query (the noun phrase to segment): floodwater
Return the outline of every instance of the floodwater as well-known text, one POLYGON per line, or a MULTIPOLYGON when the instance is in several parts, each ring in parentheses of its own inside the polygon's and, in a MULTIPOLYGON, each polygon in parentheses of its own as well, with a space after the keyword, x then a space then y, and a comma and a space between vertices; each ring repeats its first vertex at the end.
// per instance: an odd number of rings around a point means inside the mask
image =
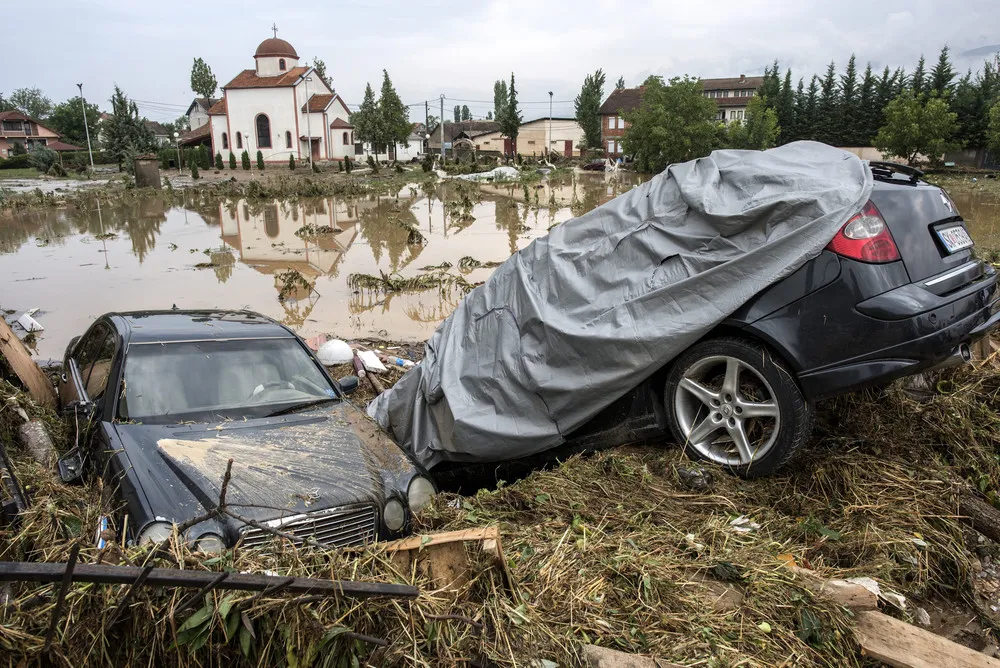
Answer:
POLYGON ((453 266, 447 271, 472 283, 486 279, 493 269, 461 270, 458 261, 467 255, 482 263, 502 261, 556 224, 588 211, 634 186, 639 180, 631 175, 585 174, 528 188, 528 202, 521 187, 464 187, 451 182, 425 191, 407 185, 397 195, 346 200, 331 198, 271 201, 191 199, 181 206, 169 207, 158 197, 93 210, 53 209, 0 213, 0 308, 17 313, 37 307, 36 319, 45 327, 33 351, 40 357, 60 358, 69 339, 105 312, 152 309, 248 308, 277 319, 304 336, 328 332, 344 338, 371 337, 407 341, 425 340, 463 297, 459 289, 435 289, 387 294, 352 291, 348 286, 349 274, 416 276, 446 262, 453 266), (284 291, 289 270, 296 270, 308 286, 284 291), (301 230, 333 228, 336 234, 303 235, 301 230), (418 229, 425 242, 412 244, 411 228, 418 229))
MULTIPOLYGON (((588 173, 528 188, 528 202, 521 187, 482 185, 479 191, 450 182, 427 191, 407 185, 397 195, 344 200, 332 198, 273 201, 191 199, 181 206, 168 207, 157 197, 94 210, 48 209, 0 214, 0 307, 16 314, 38 306, 35 318, 45 327, 33 351, 41 357, 60 358, 68 340, 85 329, 98 316, 109 311, 181 308, 250 308, 283 322, 305 337, 328 332, 341 337, 419 341, 427 338, 463 297, 459 289, 438 289, 386 294, 350 290, 347 277, 353 274, 416 276, 447 262, 453 266, 446 271, 473 283, 486 279, 493 269, 462 270, 458 261, 467 256, 482 262, 501 262, 558 223, 590 210, 636 185, 641 179, 627 173, 616 177, 588 173), (288 271, 293 269, 312 287, 282 292, 288 271), (315 236, 295 232, 307 226, 334 228, 338 233, 315 236), (425 243, 412 243, 411 228, 419 230, 425 243)), ((952 195, 978 246, 1000 250, 1000 197, 986 193, 957 193, 952 195)))

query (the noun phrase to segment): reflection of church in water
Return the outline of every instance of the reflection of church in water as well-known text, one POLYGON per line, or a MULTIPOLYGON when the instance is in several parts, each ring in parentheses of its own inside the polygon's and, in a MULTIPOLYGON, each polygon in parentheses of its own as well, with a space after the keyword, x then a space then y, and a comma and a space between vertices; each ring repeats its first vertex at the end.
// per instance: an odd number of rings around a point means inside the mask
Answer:
POLYGON ((236 251, 239 261, 264 274, 275 275, 293 268, 311 282, 323 275, 336 276, 338 266, 348 248, 353 244, 359 233, 358 205, 329 198, 304 203, 271 201, 261 203, 244 200, 220 204, 222 240, 236 251), (295 234, 300 230, 313 230, 326 227, 336 230, 336 234, 295 234))

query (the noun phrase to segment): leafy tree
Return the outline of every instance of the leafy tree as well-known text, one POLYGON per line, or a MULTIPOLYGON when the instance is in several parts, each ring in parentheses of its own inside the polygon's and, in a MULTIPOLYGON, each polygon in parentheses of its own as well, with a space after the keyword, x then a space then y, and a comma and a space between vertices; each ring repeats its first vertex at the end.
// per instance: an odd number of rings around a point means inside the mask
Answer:
MULTIPOLYGON (((792 88, 791 81, 791 69, 786 71, 776 103, 775 109, 778 126, 781 131, 781 143, 787 143, 793 140, 794 136, 794 116, 795 112, 794 107, 795 95, 792 88)), ((763 117, 762 113, 758 110, 757 114, 759 120, 763 117)), ((748 103, 747 112, 749 114, 750 108, 748 103)))
POLYGON ((747 104, 745 122, 729 122, 726 127, 726 143, 731 148, 753 150, 764 150, 774 146, 781 131, 778 122, 778 115, 775 110, 767 105, 765 99, 754 95, 747 104))
POLYGON ((327 72, 327 67, 324 61, 318 57, 313 58, 312 66, 318 76, 331 91, 333 90, 333 84, 332 79, 327 72))
POLYGON ((13 91, 7 101, 16 110, 36 120, 45 120, 51 113, 53 109, 53 105, 50 99, 45 96, 39 88, 21 88, 13 91))
POLYGON ((264 172, 265 166, 263 155, 261 150, 258 150, 256 156, 257 169, 264 172))
POLYGON ((461 107, 460 105, 455 105, 453 109, 453 114, 454 122, 458 123, 462 120, 461 107))
MULTIPOLYGON (((165 123, 161 123, 166 130, 171 137, 174 132, 182 133, 189 130, 189 118, 185 115, 181 115, 174 121, 165 123)), ((88 112, 88 119, 89 117, 89 110, 88 112)))
POLYGON ((217 88, 217 80, 210 68, 202 58, 194 58, 190 79, 191 90, 199 96, 206 98, 212 98, 217 88))
POLYGON ((134 101, 129 100, 122 90, 116 85, 110 101, 112 108, 112 113, 108 119, 103 122, 103 127, 105 139, 103 148, 106 155, 127 170, 131 169, 132 161, 137 155, 155 150, 156 144, 153 134, 148 128, 139 114, 137 106, 134 101))
POLYGON ((765 69, 762 83, 756 94, 767 99, 769 105, 776 106, 781 90, 781 80, 779 76, 779 65, 776 59, 773 64, 765 69))
POLYGON ((624 77, 619 77, 619 78, 616 83, 615 88, 618 89, 624 89, 625 87, 625 82, 624 77))
POLYGON ((874 145, 881 153, 900 157, 911 164, 921 155, 927 156, 932 161, 954 146, 951 139, 957 128, 957 114, 948 110, 947 102, 934 96, 925 101, 911 92, 907 92, 891 101, 886 109, 886 123, 878 132, 874 145))
POLYGON ((472 120, 472 115, 470 110, 467 105, 462 105, 461 112, 461 121, 467 121, 472 120))
POLYGON ((670 164, 705 156, 710 152, 717 137, 717 124, 714 119, 717 109, 715 101, 704 96, 701 83, 696 79, 675 77, 666 85, 660 77, 652 76, 645 80, 645 93, 640 106, 631 112, 625 112, 624 117, 628 124, 623 140, 625 152, 634 156, 639 169, 646 172, 660 171, 670 164))
POLYGON ((508 94, 506 82, 502 80, 496 80, 494 86, 494 110, 493 119, 499 123, 504 116, 508 98, 508 94))
POLYGON ((805 113, 804 106, 806 101, 806 97, 804 85, 804 80, 800 77, 794 95, 792 128, 789 130, 782 128, 782 136, 786 135, 790 137, 792 141, 802 139, 805 128, 805 113))
POLYGON ((900 75, 898 69, 895 73, 890 73, 889 67, 886 65, 876 87, 875 104, 875 119, 873 123, 874 129, 871 136, 877 135, 877 129, 884 124, 884 109, 893 98, 897 96, 896 87, 897 79, 900 75))
POLYGON ((231 150, 229 153, 228 165, 231 170, 235 170, 237 168, 237 164, 235 155, 231 150))
POLYGON ((989 149, 994 152, 1000 153, 1000 100, 989 109, 989 119, 986 136, 986 144, 989 149))
POLYGON ((86 147, 88 127, 92 143, 96 143, 100 119, 100 110, 96 104, 86 103, 86 127, 84 123, 84 111, 81 103, 83 99, 77 96, 55 106, 47 121, 49 125, 63 137, 63 141, 86 147))
POLYGON ((14 106, 9 100, 8 98, 4 98, 4 96, 0 93, 0 112, 9 111, 14 110, 14 106))
MULTIPOLYGON (((295 158, 294 154, 290 154, 289 157, 289 169, 293 171, 296 169, 296 165, 295 158)), ((341 170, 342 172, 342 167, 341 170)))
POLYGON ((971 70, 959 80, 949 101, 952 110, 958 114, 959 129, 956 138, 970 148, 981 148, 987 145, 987 129, 989 122, 990 107, 1000 99, 1000 57, 993 62, 986 61, 981 72, 977 72, 973 77, 971 70))
POLYGON ((951 94, 953 86, 952 82, 955 78, 956 74, 949 58, 949 48, 946 44, 940 52, 938 61, 932 69, 930 73, 929 82, 929 93, 947 99, 951 94))
POLYGON ((517 91, 516 91, 514 74, 512 72, 509 86, 507 88, 507 99, 504 106, 503 115, 497 119, 500 126, 501 134, 510 138, 515 145, 522 119, 521 113, 518 108, 517 91))
POLYGON ((817 76, 813 75, 807 88, 803 98, 798 106, 798 111, 796 124, 798 128, 798 138, 803 139, 816 139, 818 132, 818 111, 819 89, 819 80, 817 76))
POLYGON ((199 164, 202 169, 209 169, 211 165, 211 158, 207 148, 204 144, 198 146, 198 160, 199 164))
POLYGON ((487 120, 493 120, 493 113, 492 111, 488 111, 486 117, 487 120))
POLYGON ((602 119, 599 111, 603 98, 603 88, 606 78, 602 69, 598 69, 592 74, 586 75, 580 92, 576 97, 574 102, 577 121, 583 130, 586 148, 600 148, 602 139, 602 119))
POLYGON ((251 166, 250 156, 247 150, 244 150, 241 155, 241 165, 244 170, 249 170, 251 166))
POLYGON ((378 103, 378 108, 381 119, 381 125, 385 130, 384 139, 387 144, 401 144, 408 147, 408 139, 413 129, 409 119, 409 109, 403 104, 394 87, 386 70, 383 70, 383 80, 378 103))
POLYGON ((217 152, 215 156, 215 166, 216 170, 223 170, 224 166, 223 159, 221 155, 221 152, 217 152))
POLYGON ((382 119, 374 93, 369 83, 366 87, 362 103, 358 111, 351 115, 351 121, 355 128, 355 135, 359 141, 369 143, 374 150, 377 141, 384 140, 387 132, 382 126, 382 119))
POLYGON ((910 79, 910 89, 915 97, 921 97, 926 91, 926 80, 925 59, 922 54, 919 59, 917 67, 910 79))
POLYGON ((856 57, 853 53, 850 58, 844 75, 840 76, 839 109, 837 124, 837 131, 834 135, 836 139, 836 145, 857 146, 856 132, 859 113, 856 57))
POLYGON ((196 180, 200 178, 199 173, 198 164, 198 160, 190 160, 191 175, 192 179, 196 180))
POLYGON ((817 105, 816 122, 813 135, 814 139, 830 144, 836 144, 839 138, 839 100, 835 65, 832 61, 828 67, 825 75, 820 84, 820 92, 817 105))
POLYGON ((28 152, 28 161, 29 165, 41 173, 47 173, 58 160, 58 155, 55 151, 40 145, 34 145, 28 152))

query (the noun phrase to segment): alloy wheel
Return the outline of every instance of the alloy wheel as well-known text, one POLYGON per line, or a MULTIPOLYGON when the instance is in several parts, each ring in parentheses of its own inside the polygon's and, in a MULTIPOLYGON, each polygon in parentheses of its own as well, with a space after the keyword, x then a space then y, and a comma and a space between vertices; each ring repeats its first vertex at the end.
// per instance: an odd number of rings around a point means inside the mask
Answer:
POLYGON ((770 450, 776 442, 780 426, 780 412, 773 389, 760 373, 749 364, 735 357, 724 355, 716 355, 699 359, 686 370, 677 385, 674 397, 674 409, 678 424, 685 440, 684 446, 695 450, 706 459, 728 466, 747 466, 770 450))

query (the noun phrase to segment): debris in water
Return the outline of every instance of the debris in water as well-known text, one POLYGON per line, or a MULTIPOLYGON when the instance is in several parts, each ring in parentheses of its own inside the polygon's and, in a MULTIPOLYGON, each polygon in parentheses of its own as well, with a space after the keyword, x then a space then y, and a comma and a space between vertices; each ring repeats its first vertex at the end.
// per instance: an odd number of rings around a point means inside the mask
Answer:
POLYGON ((388 275, 381 271, 380 277, 367 274, 352 274, 348 276, 348 286, 353 290, 388 294, 397 292, 423 290, 434 288, 440 288, 444 293, 454 289, 458 289, 464 293, 469 292, 474 286, 470 284, 461 277, 441 272, 420 274, 412 277, 404 277, 397 274, 388 275))
POLYGON ((458 267, 461 271, 466 273, 479 268, 495 268, 501 265, 503 262, 491 261, 482 262, 470 256, 463 256, 458 262, 458 267))
POLYGON ((294 235, 304 240, 313 240, 321 236, 336 235, 343 231, 328 225, 320 226, 309 224, 305 224, 293 233, 294 235))

